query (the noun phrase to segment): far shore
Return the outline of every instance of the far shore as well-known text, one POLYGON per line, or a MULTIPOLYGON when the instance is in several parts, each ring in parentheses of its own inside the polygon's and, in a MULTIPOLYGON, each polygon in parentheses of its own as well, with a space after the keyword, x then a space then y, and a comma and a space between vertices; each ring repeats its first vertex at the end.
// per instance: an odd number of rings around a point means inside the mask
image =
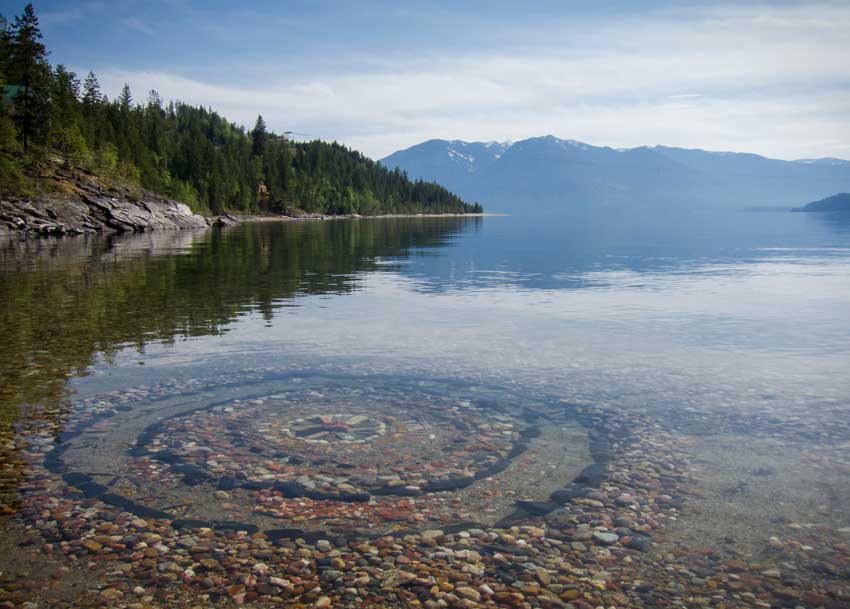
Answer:
POLYGON ((369 219, 411 218, 474 217, 503 217, 511 215, 504 213, 491 213, 483 212, 481 213, 402 214, 385 214, 371 215, 349 214, 342 215, 330 214, 307 214, 300 216, 292 216, 271 214, 253 215, 240 215, 228 214, 212 217, 213 221, 221 225, 234 224, 244 222, 278 222, 317 220, 336 220, 369 219))

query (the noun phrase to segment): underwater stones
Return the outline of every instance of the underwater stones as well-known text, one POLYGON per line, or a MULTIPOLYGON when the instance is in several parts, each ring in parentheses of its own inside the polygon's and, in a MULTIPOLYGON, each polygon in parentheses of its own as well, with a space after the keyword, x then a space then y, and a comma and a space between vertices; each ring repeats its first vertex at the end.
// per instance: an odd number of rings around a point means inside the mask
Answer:
POLYGON ((417 578, 417 575, 408 571, 400 570, 393 570, 384 574, 383 580, 380 587, 385 590, 391 590, 411 582, 417 578))
POLYGON ((297 482, 287 481, 277 481, 272 487, 275 491, 279 492, 281 497, 288 498, 298 498, 304 496, 306 488, 301 484, 297 482))
POLYGON ((607 465, 599 463, 595 463, 588 466, 579 474, 574 481, 574 483, 590 487, 596 487, 604 480, 606 475, 607 465))
POLYGON ((110 604, 115 602, 119 600, 123 597, 123 592, 116 588, 108 588, 100 592, 100 596, 105 602, 110 604))
POLYGON ((295 478, 295 483, 301 486, 305 490, 316 490, 316 484, 310 476, 306 475, 302 475, 295 478))
POLYGON ((550 500, 554 503, 560 505, 564 505, 577 498, 585 496, 587 491, 585 486, 573 483, 569 487, 555 491, 550 496, 550 500))
POLYGON ((222 567, 218 560, 211 558, 202 558, 199 562, 200 566, 207 570, 218 570, 222 568, 222 567))
POLYGON ((615 544, 619 540, 619 536, 615 533, 610 532, 606 531, 594 531, 592 534, 592 538, 596 541, 604 545, 611 545, 615 544))
POLYGON ((641 535, 636 535, 627 539, 629 541, 623 540, 623 545, 641 552, 647 552, 651 547, 651 541, 649 537, 641 535))
MULTIPOLYGON (((144 433, 144 454, 135 448, 130 455, 131 466, 150 468, 150 462, 162 461, 183 478, 170 484, 194 486, 210 481, 223 493, 237 487, 250 491, 261 491, 270 487, 285 499, 309 498, 316 501, 368 502, 371 495, 385 496, 418 497, 426 493, 461 489, 504 468, 510 457, 522 451, 520 437, 524 422, 470 401, 459 407, 455 401, 428 394, 417 404, 415 394, 399 394, 391 399, 373 399, 361 405, 347 395, 344 387, 338 396, 330 389, 320 394, 294 391, 284 394, 192 411, 191 416, 178 416, 158 422, 144 433), (335 401, 344 401, 346 411, 332 411, 335 401), (289 411, 300 413, 298 417, 286 417, 289 411)), ((264 512, 276 514, 281 512, 262 497, 264 512)))
MULTIPOLYGON (((64 494, 65 482, 40 470, 46 484, 27 497, 23 519, 42 537, 33 539, 33 548, 43 547, 104 587, 115 587, 125 592, 120 601, 155 607, 277 606, 378 607, 582 607, 672 606, 668 600, 687 598, 659 584, 647 589, 638 566, 655 560, 632 545, 646 530, 662 541, 666 515, 679 514, 655 497, 682 497, 676 471, 683 467, 673 439, 620 412, 592 411, 598 427, 621 422, 634 435, 653 439, 654 444, 610 441, 604 476, 594 488, 573 483, 564 487, 582 489, 561 498, 548 514, 522 513, 516 521, 495 525, 479 523, 475 512, 462 521, 455 488, 429 494, 429 481, 470 479, 471 488, 494 492, 486 479, 475 479, 479 469, 464 467, 479 455, 492 455, 490 465, 508 459, 498 451, 522 443, 527 420, 497 411, 481 414, 482 406, 473 400, 461 406, 459 400, 429 401, 414 388, 390 402, 393 409, 406 402, 379 441, 388 458, 376 464, 361 456, 370 449, 369 442, 335 441, 304 441, 302 452, 259 444, 252 431, 271 433, 272 416, 260 416, 277 401, 300 401, 307 391, 257 402, 225 400, 213 418, 205 421, 203 410, 176 423, 151 430, 148 453, 130 455, 131 475, 150 476, 172 496, 210 503, 218 511, 221 500, 238 508, 227 525, 193 512, 192 503, 180 518, 145 518, 147 529, 135 528, 130 511, 75 492, 64 494), (450 420, 441 417, 446 408, 457 408, 456 428, 469 436, 446 459, 438 447, 450 420), (187 491, 172 464, 198 466, 210 477, 187 491), (309 497, 308 490, 339 497, 353 488, 369 496, 365 502, 309 497), (404 490, 418 486, 420 495, 412 497, 370 491, 387 487, 404 490), (99 542, 103 548, 93 555, 75 539, 99 542), (594 532, 615 535, 618 541, 608 546, 594 538, 594 532), (434 449, 426 442, 408 448, 406 440, 434 436, 434 449), (170 464, 153 457, 159 451, 173 451, 170 464), (107 567, 109 575, 87 571, 87 564, 107 567), (388 432, 395 424, 406 429, 397 440, 388 432), (423 415, 410 406, 421 400, 429 404, 423 415), (228 419, 238 414, 244 403, 246 419, 228 419), (218 489, 230 495, 226 501, 215 496, 218 489), (137 584, 144 592, 129 596, 137 584), (509 441, 497 441, 494 430, 509 441)), ((278 417, 283 426, 321 411, 342 414, 357 401, 324 389, 308 412, 278 417)), ((694 568, 689 576, 682 573, 684 592, 714 585, 722 586, 694 568)), ((513 462, 523 473, 547 466, 522 457, 513 462)), ((509 484, 498 489, 512 502, 528 500, 509 484)), ((768 592, 749 583, 756 598, 769 598, 768 592)), ((378 406, 373 418, 383 418, 391 406, 378 406)), ((35 468, 45 453, 33 451, 35 468)), ((137 501, 156 499, 140 493, 137 501)))
POLYGON ((327 582, 334 582, 344 577, 344 573, 341 571, 329 569, 322 571, 321 576, 322 579, 327 582))
POLYGON ((276 576, 270 576, 269 579, 269 583, 274 586, 281 588, 290 588, 294 586, 293 582, 288 579, 286 579, 276 576))
MULTIPOLYGON (((263 398, 231 399, 159 419, 141 432, 137 444, 121 456, 132 477, 142 482, 144 490, 131 489, 124 483, 108 490, 83 475, 80 484, 98 488, 92 495, 149 520, 172 518, 176 526, 232 526, 254 531, 259 520, 269 529, 268 517, 286 521, 271 529, 314 531, 329 527, 339 532, 352 527, 388 529, 398 523, 417 528, 472 520, 472 513, 449 495, 480 483, 487 485, 527 449, 528 438, 536 435, 516 409, 494 406, 486 400, 458 400, 450 396, 393 387, 385 397, 383 386, 365 391, 353 386, 329 386, 320 392, 296 387, 263 398), (125 490, 145 496, 144 504, 120 493, 125 490), (155 496, 167 496, 169 504, 156 505, 155 496), (195 499, 208 491, 209 501, 195 499)), ((476 501, 489 513, 486 492, 500 498, 499 510, 507 514, 513 504, 510 487, 478 492, 476 501)), ((97 438, 109 437, 111 417, 99 421, 97 438)), ((127 409, 124 401, 115 412, 119 415, 127 409)), ((76 460, 86 455, 77 451, 76 460)))
POLYGON ((330 443, 362 443, 371 441, 381 436, 386 435, 388 427, 386 422, 363 414, 354 415, 334 413, 294 419, 287 426, 280 429, 279 433, 294 436, 307 442, 330 443))
POLYGON ((444 535, 444 532, 441 530, 425 530, 420 533, 421 538, 425 541, 435 541, 444 535))
POLYGON ((477 602, 481 600, 481 593, 477 590, 471 587, 467 586, 461 586, 454 589, 459 596, 477 602))
POLYGON ((589 528, 585 526, 586 527, 580 527, 568 534, 569 538, 573 541, 589 541, 594 538, 594 531, 589 528))
POLYGON ((553 511, 557 506, 557 504, 546 502, 520 500, 516 502, 517 507, 533 515, 545 515, 553 511))

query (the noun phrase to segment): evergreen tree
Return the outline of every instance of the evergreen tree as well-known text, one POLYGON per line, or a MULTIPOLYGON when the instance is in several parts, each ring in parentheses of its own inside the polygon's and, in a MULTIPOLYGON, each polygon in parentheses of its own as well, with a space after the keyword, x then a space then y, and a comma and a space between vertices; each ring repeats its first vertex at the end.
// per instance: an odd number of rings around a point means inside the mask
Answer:
POLYGON ((96 76, 90 71, 81 86, 78 77, 61 65, 51 71, 33 8, 29 4, 12 29, 0 16, 0 69, 6 68, 7 82, 22 87, 12 102, 0 103, 0 186, 4 193, 22 189, 26 180, 22 171, 20 147, 31 148, 30 155, 50 148, 61 153, 67 165, 85 165, 100 176, 117 179, 171 196, 202 212, 266 210, 270 211, 359 214, 481 211, 480 205, 468 205, 439 185, 418 181, 412 183, 402 171, 389 169, 339 144, 321 142, 291 143, 269 131, 261 115, 250 132, 225 120, 211 109, 172 102, 165 108, 158 93, 151 90, 146 105, 134 105, 129 86, 125 84, 119 96, 111 103, 102 92, 96 76))
POLYGON ((261 156, 265 153, 267 140, 268 138, 266 125, 261 115, 258 115, 252 133, 252 154, 256 156, 261 156))
POLYGON ((121 112, 125 114, 128 113, 132 105, 133 100, 129 86, 126 82, 123 86, 118 98, 118 102, 121 112))
POLYGON ((13 41, 13 34, 7 19, 2 15, 0 15, 0 73, 5 75, 8 71, 13 41))
POLYGON ((8 104, 3 95, 3 88, 5 83, 3 78, 0 74, 0 194, 14 194, 20 191, 24 183, 24 178, 20 165, 20 147, 17 140, 17 135, 14 124, 8 110, 8 104))
POLYGON ((32 4, 27 4, 23 14, 15 19, 9 60, 6 76, 12 84, 20 84, 23 88, 14 98, 14 117, 26 154, 33 144, 39 145, 45 143, 49 129, 48 123, 50 72, 45 45, 41 42, 42 36, 32 4))
POLYGON ((61 63, 54 69, 51 91, 51 139, 62 154, 66 164, 81 161, 85 154, 86 148, 80 125, 80 106, 79 102, 80 88, 80 83, 75 73, 68 71, 61 63))
POLYGON ((82 101, 85 108, 90 109, 102 102, 103 97, 98 80, 95 74, 90 71, 86 77, 83 86, 83 96, 82 101))
POLYGON ((148 108, 155 108, 156 110, 161 112, 163 108, 162 100, 159 94, 156 90, 151 89, 149 92, 147 104, 148 108))

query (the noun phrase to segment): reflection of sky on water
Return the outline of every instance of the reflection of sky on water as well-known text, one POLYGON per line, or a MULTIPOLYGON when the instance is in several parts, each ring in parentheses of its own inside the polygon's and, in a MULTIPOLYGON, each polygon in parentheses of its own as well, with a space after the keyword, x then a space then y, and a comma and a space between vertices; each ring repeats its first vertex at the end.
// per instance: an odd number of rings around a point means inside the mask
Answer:
POLYGON ((724 264, 734 273, 743 265, 781 258, 800 264, 810 264, 810 258, 845 257, 850 253, 850 218, 845 228, 843 220, 817 214, 767 213, 740 213, 722 217, 710 216, 673 220, 668 226, 655 223, 598 225, 574 224, 568 218, 502 217, 487 218, 481 226, 449 237, 445 248, 438 250, 413 249, 405 260, 380 260, 381 264, 417 279, 415 290, 426 292, 512 286, 533 289, 579 289, 603 287, 610 271, 659 274, 719 273, 724 264))
MULTIPOLYGON (((588 264, 557 256, 554 248, 538 266, 546 270, 530 273, 474 256, 474 241, 487 233, 486 222, 478 231, 453 236, 449 243, 420 256, 415 249, 407 259, 383 261, 371 270, 358 271, 352 280, 357 289, 345 294, 299 295, 276 302, 280 307, 271 319, 250 311, 224 335, 193 338, 168 347, 150 346, 143 357, 126 351, 111 372, 117 381, 133 377, 135 363, 142 358, 148 366, 145 376, 169 375, 181 367, 197 371, 314 361, 349 366, 371 366, 377 372, 477 376, 542 385, 574 398, 610 399, 635 408, 658 406, 744 409, 769 407, 802 412, 826 403, 845 403, 850 392, 850 251, 839 240, 820 246, 770 246, 742 247, 692 256, 678 254, 674 243, 666 256, 607 255, 588 264)), ((816 240, 822 236, 809 234, 795 241, 816 240)))

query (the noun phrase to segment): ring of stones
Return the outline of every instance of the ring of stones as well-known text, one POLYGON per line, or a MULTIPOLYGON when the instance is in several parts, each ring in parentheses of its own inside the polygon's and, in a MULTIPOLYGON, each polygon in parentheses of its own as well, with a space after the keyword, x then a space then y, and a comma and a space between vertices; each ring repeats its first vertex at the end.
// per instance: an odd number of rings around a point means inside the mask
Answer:
POLYGON ((173 473, 184 474, 184 481, 190 485, 227 479, 240 486, 286 485, 286 492, 295 495, 307 491, 321 497, 360 497, 366 494, 414 494, 463 486, 496 467, 500 468, 519 451, 526 422, 500 409, 456 396, 391 392, 363 396, 338 387, 315 391, 292 391, 243 401, 238 399, 163 420, 149 428, 142 456, 170 465, 173 473))

